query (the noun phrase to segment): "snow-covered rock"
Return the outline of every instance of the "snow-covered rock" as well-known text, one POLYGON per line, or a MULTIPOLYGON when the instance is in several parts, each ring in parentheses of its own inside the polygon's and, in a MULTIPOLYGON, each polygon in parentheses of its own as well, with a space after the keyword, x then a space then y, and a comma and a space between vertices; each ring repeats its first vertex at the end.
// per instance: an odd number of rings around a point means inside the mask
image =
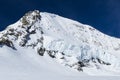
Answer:
MULTIPOLYGON (((104 34, 92 27, 88 25, 83 24, 76 21, 71 20, 54 14, 44 12, 40 12, 37 10, 33 11, 31 11, 27 13, 19 20, 15 23, 7 27, 4 31, 0 32, 0 47, 1 49, 5 46, 12 48, 16 53, 16 55, 20 48, 25 49, 26 52, 31 50, 32 54, 38 54, 41 56, 49 55, 54 60, 61 64, 65 66, 70 67, 78 71, 82 71, 88 73, 89 75, 89 72, 94 74, 95 69, 99 72, 99 70, 103 70, 109 72, 113 71, 114 72, 120 72, 120 39, 112 37, 109 36, 104 34)), ((21 52, 22 55, 25 52, 21 52)))

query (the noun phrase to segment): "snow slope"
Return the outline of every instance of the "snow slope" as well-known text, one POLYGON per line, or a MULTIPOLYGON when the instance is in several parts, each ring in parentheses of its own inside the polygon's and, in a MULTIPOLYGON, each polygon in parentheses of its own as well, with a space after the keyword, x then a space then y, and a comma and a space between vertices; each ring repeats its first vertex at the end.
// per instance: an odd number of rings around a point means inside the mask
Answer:
POLYGON ((1 49, 0 50, 0 65, 1 63, 0 68, 0 79, 2 80, 6 79, 4 80, 27 80, 25 79, 30 80, 37 79, 37 80, 41 79, 45 80, 44 79, 50 80, 50 78, 52 78, 51 80, 53 80, 54 77, 56 79, 58 76, 59 78, 63 76, 63 77, 72 76, 77 76, 78 74, 85 75, 82 73, 74 72, 74 71, 67 69, 69 68, 64 67, 57 63, 49 57, 46 55, 45 57, 41 57, 37 54, 32 54, 35 52, 30 49, 31 50, 27 51, 24 49, 19 48, 19 50, 17 51, 15 51, 5 46, 1 49), (24 50, 24 54, 23 52, 24 50))
MULTIPOLYGON (((35 11, 31 11, 27 13, 19 20, 15 23, 7 27, 4 31, 0 32, 0 65, 1 63, 0 70, 0 79, 3 80, 9 80, 7 79, 14 80, 26 80, 41 79, 45 80, 52 79, 50 80, 56 79, 73 80, 86 79, 84 80, 93 79, 98 79, 98 78, 99 77, 92 77, 88 75, 99 75, 106 76, 110 75, 119 76, 120 74, 120 43, 120 39, 115 38, 104 34, 90 26, 65 18, 59 16, 54 14, 44 12, 40 12, 36 10, 35 11)), ((99 79, 105 80, 105 77, 101 77, 99 79)), ((112 80, 113 77, 109 77, 109 80, 111 79, 112 80)), ((117 78, 118 77, 114 77, 114 79, 117 78)))
POLYGON ((51 58, 47 55, 47 54, 43 56, 45 57, 40 56, 34 52, 34 50, 29 49, 27 50, 23 48, 19 47, 18 46, 19 50, 17 51, 16 51, 8 47, 4 46, 5 47, 0 48, 0 79, 3 80, 42 80, 40 79, 45 80, 107 80, 105 79, 112 80, 119 80, 119 77, 117 76, 90 76, 82 72, 80 72, 74 71, 74 70, 67 67, 63 66, 55 61, 55 60, 51 58), (33 54, 34 53, 36 54, 33 54))

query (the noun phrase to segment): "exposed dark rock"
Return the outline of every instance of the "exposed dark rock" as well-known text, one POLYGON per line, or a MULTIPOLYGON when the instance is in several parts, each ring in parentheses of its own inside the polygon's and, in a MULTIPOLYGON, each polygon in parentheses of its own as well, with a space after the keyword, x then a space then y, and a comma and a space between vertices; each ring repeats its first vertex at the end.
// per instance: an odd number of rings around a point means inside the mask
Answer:
POLYGON ((82 67, 78 67, 77 70, 79 71, 83 71, 82 67))
POLYGON ((41 30, 41 34, 44 34, 43 30, 42 32, 41 30))
POLYGON ((48 53, 50 57, 55 58, 55 56, 56 52, 51 50, 47 51, 47 53, 48 53))
POLYGON ((65 57, 61 57, 60 59, 65 59, 65 57))
POLYGON ((14 32, 14 29, 12 28, 10 29, 9 30, 9 31, 14 32))
POLYGON ((109 63, 99 59, 98 57, 97 60, 100 64, 108 65, 112 65, 109 63))
POLYGON ((78 64, 80 67, 85 67, 85 64, 83 62, 79 61, 78 64))
POLYGON ((22 40, 19 44, 20 46, 24 47, 26 45, 27 41, 25 38, 23 39, 22 40))
POLYGON ((35 11, 30 11, 23 16, 21 20, 22 24, 25 25, 29 25, 31 23, 33 24, 35 22, 39 19, 40 20, 41 19, 40 12, 37 10, 33 10, 35 11), (30 16, 33 21, 32 22, 30 22, 29 18, 30 16), (31 14, 34 12, 36 14, 31 14))
POLYGON ((42 56, 43 56, 45 52, 45 48, 42 48, 41 46, 41 48, 37 50, 38 54, 42 56))
POLYGON ((22 24, 24 25, 28 25, 29 23, 26 19, 26 17, 23 17, 22 20, 22 24))
POLYGON ((1 46, 5 45, 14 49, 15 49, 14 45, 13 45, 12 41, 11 41, 7 39, 3 38, 0 40, 0 44, 1 46))
POLYGON ((35 34, 36 33, 34 29, 33 31, 30 32, 30 34, 35 34))

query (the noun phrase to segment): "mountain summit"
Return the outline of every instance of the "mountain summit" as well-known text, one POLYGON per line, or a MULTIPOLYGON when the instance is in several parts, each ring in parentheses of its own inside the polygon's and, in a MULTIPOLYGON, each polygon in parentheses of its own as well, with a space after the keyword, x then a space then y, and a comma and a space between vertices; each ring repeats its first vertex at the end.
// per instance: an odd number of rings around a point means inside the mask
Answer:
MULTIPOLYGON (((13 55, 17 55, 17 60, 22 56, 27 59, 29 57, 31 62, 32 60, 37 61, 40 65, 36 67, 42 66, 41 65, 45 63, 39 63, 39 58, 45 60, 47 60, 50 65, 52 66, 47 59, 48 58, 63 65, 67 67, 65 68, 70 68, 74 70, 87 73, 90 75, 96 75, 97 73, 95 72, 101 72, 97 75, 102 74, 112 74, 117 73, 115 74, 119 75, 120 69, 120 39, 112 37, 109 36, 104 34, 92 27, 88 25, 83 24, 76 21, 71 20, 54 14, 44 12, 40 12, 37 10, 34 11, 31 11, 27 13, 19 20, 15 23, 7 27, 4 31, 0 32, 0 54, 1 59, 3 56, 3 61, 6 60, 5 56, 10 58, 9 59, 14 58, 10 56, 13 55)), ((12 63, 18 64, 17 63, 13 61, 9 62, 12 63)), ((47 65, 46 68, 51 66, 47 65)), ((23 61, 24 63, 24 58, 23 61)), ((33 64, 35 63, 30 63, 33 64)))

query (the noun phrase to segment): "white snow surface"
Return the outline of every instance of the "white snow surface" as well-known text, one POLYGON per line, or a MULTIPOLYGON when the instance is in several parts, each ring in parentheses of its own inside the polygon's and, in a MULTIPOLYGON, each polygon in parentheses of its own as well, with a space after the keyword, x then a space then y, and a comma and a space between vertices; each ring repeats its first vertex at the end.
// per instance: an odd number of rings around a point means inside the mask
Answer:
POLYGON ((10 40, 13 44, 15 48, 16 49, 13 49, 4 44, 0 45, 0 80, 63 80, 107 80, 105 79, 112 80, 119 80, 120 70, 120 39, 108 36, 88 25, 83 24, 54 14, 44 12, 34 11, 27 13, 27 14, 25 18, 28 23, 27 25, 27 23, 23 25, 22 18, 15 23, 7 27, 4 31, 0 32, 0 40, 6 39, 10 40), (44 47, 47 50, 57 51, 56 55, 55 53, 55 58, 51 58, 46 51, 44 54, 44 56, 40 56, 37 52, 37 51, 40 47, 44 47), (78 62, 83 62, 85 66, 81 67, 82 71, 78 71, 79 66, 78 62), (24 44, 25 40, 26 38, 27 40, 24 46, 20 46, 20 45, 24 44), (13 31, 10 30, 13 29, 13 31), (64 53, 64 55, 61 54, 64 53), (37 17, 40 16, 39 18, 37 17))

